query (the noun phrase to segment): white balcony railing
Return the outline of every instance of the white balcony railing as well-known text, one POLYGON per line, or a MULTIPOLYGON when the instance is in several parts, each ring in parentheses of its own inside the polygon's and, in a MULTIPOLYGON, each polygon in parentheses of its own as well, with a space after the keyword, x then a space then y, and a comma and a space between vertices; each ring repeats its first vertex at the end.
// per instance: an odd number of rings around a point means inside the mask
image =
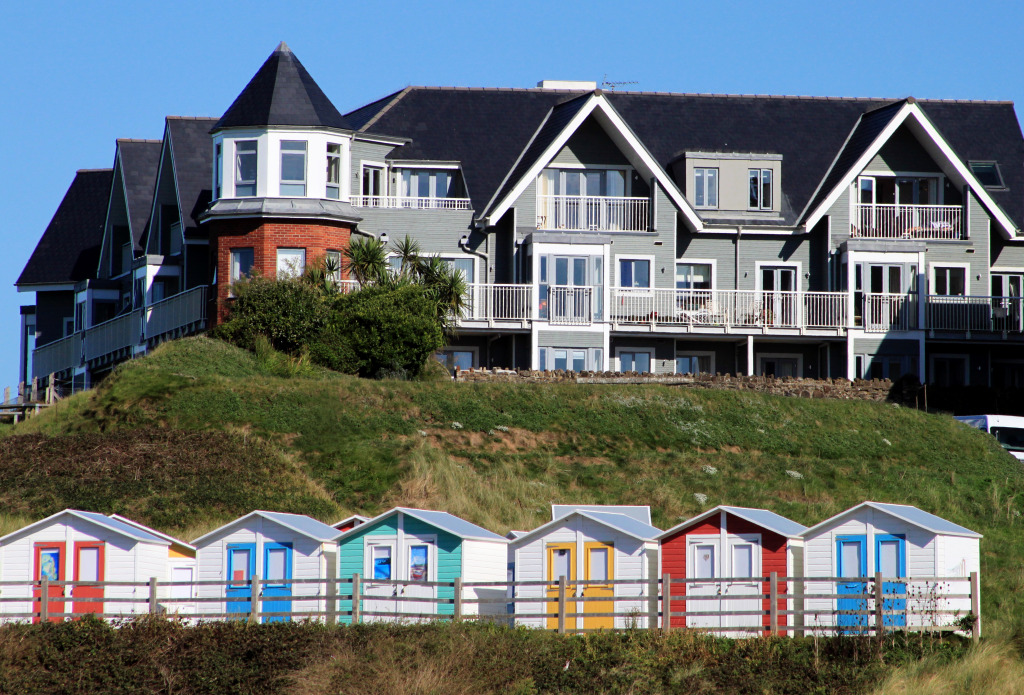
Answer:
POLYGON ((590 325, 594 320, 594 288, 586 286, 547 286, 541 293, 539 312, 541 318, 546 318, 551 324, 566 325, 590 325))
POLYGON ((862 313, 863 328, 868 332, 882 332, 915 330, 919 327, 917 294, 897 294, 873 293, 864 295, 862 313))
POLYGON ((172 296, 153 304, 147 308, 147 317, 145 333, 147 339, 151 340, 167 334, 171 334, 187 327, 206 323, 206 286, 200 286, 172 296))
POLYGON ((963 212, 962 206, 934 205, 855 204, 851 224, 851 236, 859 238, 942 240, 958 240, 967 238, 962 226, 963 212))
POLYGON ((963 332, 993 332, 1020 333, 1024 332, 1024 308, 1021 297, 969 296, 932 296, 927 297, 925 316, 926 326, 929 330, 963 332))
POLYGON ((533 317, 530 309, 531 285, 497 284, 474 283, 469 285, 466 308, 461 317, 461 321, 486 321, 490 322, 503 321, 525 321, 533 317))
POLYGON ((648 231, 648 198, 633 198, 604 196, 537 195, 537 228, 545 230, 589 231, 648 231))
POLYGON ((390 196, 352 196, 352 204, 356 207, 375 208, 433 210, 471 210, 471 201, 467 198, 445 198, 390 196))

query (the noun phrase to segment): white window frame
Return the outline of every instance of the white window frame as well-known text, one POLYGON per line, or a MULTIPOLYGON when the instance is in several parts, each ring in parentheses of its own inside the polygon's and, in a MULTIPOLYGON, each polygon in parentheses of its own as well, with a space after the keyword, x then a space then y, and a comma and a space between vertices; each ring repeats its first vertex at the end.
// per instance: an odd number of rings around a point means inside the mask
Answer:
MULTIPOLYGON (((585 352, 587 362, 593 363, 593 366, 586 366, 587 371, 605 371, 606 350, 602 347, 590 347, 568 346, 564 345, 540 345, 536 346, 534 355, 537 361, 538 369, 542 370, 554 370, 554 350, 565 350, 569 352, 576 350, 585 352), (541 360, 543 349, 550 359, 551 366, 549 367, 546 361, 541 360), (599 360, 596 352, 600 352, 599 360)), ((571 362, 571 357, 567 355, 567 368, 571 362)))
POLYGON ((218 200, 222 197, 223 161, 224 143, 223 141, 215 143, 214 172, 214 193, 213 200, 218 200))
MULTIPOLYGON (((655 256, 646 254, 634 254, 625 253, 614 255, 614 264, 616 279, 615 288, 637 291, 652 290, 655 288, 655 276, 656 272, 655 261, 655 256), (646 261, 649 265, 649 285, 646 287, 623 287, 621 283, 620 261, 646 261)), ((673 288, 674 286, 674 274, 673 276, 673 288)))
MULTIPOLYGON (((673 267, 672 287, 678 291, 689 291, 687 290, 681 290, 676 287, 677 277, 677 270, 679 265, 706 265, 710 266, 711 274, 711 285, 710 290, 717 290, 717 263, 716 259, 710 259, 684 258, 677 258, 673 267)), ((698 291, 709 291, 707 290, 695 290, 698 291)))
MULTIPOLYGON (((759 292, 765 292, 762 282, 762 268, 768 267, 773 268, 794 268, 796 272, 794 292, 802 292, 803 280, 802 261, 782 261, 778 262, 766 261, 755 261, 756 283, 756 287, 759 292)), ((773 292, 780 292, 783 290, 770 290, 773 292)))
POLYGON ((776 186, 774 172, 772 168, 760 167, 751 167, 747 167, 746 192, 746 196, 748 200, 748 210, 755 211, 769 211, 774 210, 774 205, 776 196, 775 191, 776 186), (758 171, 758 183, 757 206, 750 206, 749 185, 750 172, 758 171), (763 180, 764 172, 768 172, 770 177, 771 200, 769 205, 765 206, 763 198, 763 180))
POLYGON ((438 545, 436 534, 425 534, 421 535, 403 534, 401 541, 398 545, 401 559, 400 570, 398 579, 402 581, 411 581, 409 557, 411 546, 418 545, 426 545, 428 549, 428 575, 425 581, 432 582, 437 582, 438 545))
POLYGON ((340 200, 342 196, 342 182, 344 178, 344 144, 340 142, 328 141, 324 144, 324 152, 326 157, 325 180, 325 189, 324 194, 327 199, 340 200), (331 163, 336 161, 337 165, 338 180, 335 182, 330 181, 331 163), (336 153, 331 153, 331 147, 339 148, 336 153), (331 195, 331 190, 336 190, 338 195, 334 196, 331 195))
MULTIPOLYGON (((881 170, 865 169, 857 178, 875 178, 873 197, 877 202, 878 179, 896 179, 907 178, 920 179, 924 178, 937 179, 936 200, 935 205, 944 205, 944 196, 946 175, 942 172, 901 171, 897 172, 881 170)), ((899 201, 899 189, 897 183, 895 195, 897 205, 913 205, 914 202, 899 201)), ((859 202, 859 183, 855 180, 856 190, 856 197, 851 197, 851 202, 859 202)))
POLYGON ((615 371, 619 372, 623 371, 622 367, 621 356, 622 353, 647 353, 650 357, 650 367, 652 369, 644 374, 657 374, 655 353, 656 354, 655 348, 633 347, 624 346, 615 348, 615 371))
POLYGON ((344 265, 343 254, 340 250, 327 249, 325 255, 326 258, 336 257, 338 269, 335 273, 329 274, 330 279, 336 282, 340 282, 343 268, 344 265))
POLYGON ((686 372, 677 372, 678 367, 676 360, 680 357, 708 357, 710 361, 708 374, 715 374, 715 352, 711 351, 704 351, 681 349, 677 347, 673 364, 674 373, 679 374, 686 372))
POLYGON ((695 208, 702 209, 718 209, 720 198, 719 194, 721 174, 719 167, 701 166, 694 166, 694 188, 693 203, 695 208), (708 203, 708 180, 707 171, 715 171, 715 204, 708 203), (703 204, 698 203, 697 176, 698 171, 704 172, 702 193, 705 201, 703 204))
MULTIPOLYGON (((548 171, 554 171, 558 176, 558 190, 565 191, 565 181, 564 174, 570 171, 579 172, 616 170, 624 172, 625 182, 623 197, 632 197, 631 185, 635 168, 629 165, 617 165, 611 164, 605 165, 574 163, 557 163, 552 161, 545 167, 541 169, 537 179, 537 191, 539 195, 542 189, 540 181, 546 177, 548 171)), ((581 182, 581 191, 585 186, 585 177, 581 182)), ((548 195, 567 195, 563 193, 548 193, 548 195)), ((587 196, 592 195, 584 192, 580 196, 587 196)))
POLYGON ((795 358, 797 361, 797 372, 796 377, 799 378, 803 377, 804 371, 803 354, 799 353, 769 352, 758 352, 755 356, 758 374, 764 376, 763 361, 765 358, 772 359, 788 359, 795 358))
POLYGON ((305 271, 307 260, 307 249, 302 247, 279 247, 275 249, 275 274, 277 278, 288 277, 297 277, 302 275, 305 271), (302 251, 302 258, 301 267, 297 271, 295 275, 282 275, 281 268, 281 251, 302 251))
MULTIPOLYGON (((232 140, 233 160, 233 191, 234 197, 257 197, 259 194, 259 152, 260 148, 259 139, 254 137, 236 140, 232 140), (245 180, 239 179, 240 174, 239 157, 242 152, 239 148, 240 145, 251 143, 256 147, 251 152, 256 161, 256 174, 254 179, 250 180, 245 180), (253 194, 239 195, 238 189, 239 185, 244 186, 252 185, 253 189, 253 194)), ((250 154, 250 150, 245 150, 245 154, 250 154)))
MULTIPOLYGON (((970 296, 971 279, 970 267, 970 263, 960 262, 945 262, 937 261, 928 263, 928 282, 929 280, 928 291, 929 296, 970 296), (951 268, 964 269, 964 295, 937 295, 936 290, 936 271, 940 269, 953 269, 951 268)), ((990 280, 989 291, 991 291, 991 282, 990 280)))
POLYGON ((291 140, 283 139, 278 143, 279 159, 279 194, 284 197, 305 197, 308 192, 309 140, 291 140), (300 144, 303 146, 301 150, 303 161, 302 179, 285 179, 283 173, 285 156, 295 156, 301 151, 297 148, 293 149, 286 149, 284 145, 300 144), (283 190, 285 186, 302 186, 302 193, 287 193, 283 190))
POLYGON ((359 175, 359 181, 358 181, 360 196, 365 198, 373 195, 363 190, 364 173, 364 169, 369 168, 379 169, 381 172, 381 191, 379 195, 374 197, 387 197, 389 194, 389 189, 390 173, 387 164, 383 162, 371 160, 363 160, 360 162, 359 175))

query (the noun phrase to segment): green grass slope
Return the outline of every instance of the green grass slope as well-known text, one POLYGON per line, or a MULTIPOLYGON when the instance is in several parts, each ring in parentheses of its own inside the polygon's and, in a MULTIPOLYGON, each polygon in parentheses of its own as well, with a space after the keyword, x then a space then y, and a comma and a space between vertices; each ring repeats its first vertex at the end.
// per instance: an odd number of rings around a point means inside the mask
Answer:
POLYGON ((0 509, 38 517, 70 505, 126 513, 171 532, 199 531, 260 506, 304 512, 328 521, 353 511, 372 515, 396 503, 444 509, 500 532, 533 527, 549 519, 551 503, 650 504, 657 524, 664 528, 719 503, 768 508, 808 525, 866 499, 914 504, 982 533, 983 606, 985 617, 1024 623, 1024 546, 1021 542, 1024 469, 987 436, 946 417, 875 403, 790 399, 738 392, 694 390, 656 385, 635 386, 488 384, 365 381, 288 363, 277 355, 256 356, 211 339, 193 338, 166 344, 147 358, 122 366, 97 390, 76 396, 6 433, 0 441, 0 509), (131 465, 136 456, 102 455, 103 447, 137 447, 151 452, 155 465, 131 465))

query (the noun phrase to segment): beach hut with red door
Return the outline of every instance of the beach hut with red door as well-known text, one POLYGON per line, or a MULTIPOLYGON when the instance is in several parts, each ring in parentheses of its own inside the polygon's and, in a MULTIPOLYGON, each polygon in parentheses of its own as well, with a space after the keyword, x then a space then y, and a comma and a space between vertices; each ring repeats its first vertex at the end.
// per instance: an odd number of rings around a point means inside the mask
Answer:
MULTIPOLYGON (((752 636, 770 628, 769 576, 773 571, 780 577, 801 575, 803 567, 803 541, 801 537, 806 527, 768 510, 727 506, 717 506, 666 531, 659 537, 662 577, 669 576, 672 580, 670 612, 687 614, 671 617, 671 626, 706 630, 732 637, 752 636)), ((778 602, 779 611, 784 611, 793 603, 784 598, 778 602)), ((787 626, 787 615, 780 613, 777 620, 780 628, 787 626)), ((778 580, 778 594, 785 596, 787 583, 778 580)))

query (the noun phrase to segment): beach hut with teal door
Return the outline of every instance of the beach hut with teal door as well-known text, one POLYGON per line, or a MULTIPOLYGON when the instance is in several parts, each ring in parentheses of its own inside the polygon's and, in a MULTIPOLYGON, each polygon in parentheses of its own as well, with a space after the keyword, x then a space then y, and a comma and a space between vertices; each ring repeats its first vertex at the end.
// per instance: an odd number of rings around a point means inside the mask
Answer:
POLYGON ((835 594, 836 598, 809 598, 805 600, 805 627, 812 631, 820 629, 826 633, 855 633, 873 629, 875 607, 866 578, 883 575, 883 625, 896 629, 931 624, 948 624, 971 611, 970 598, 946 598, 952 595, 964 596, 970 592, 967 577, 980 570, 980 534, 913 506, 875 502, 864 502, 811 527, 803 533, 805 574, 809 578, 805 588, 806 595, 835 594), (822 581, 810 581, 820 576, 822 581))
POLYGON ((344 623, 352 620, 345 613, 352 611, 352 584, 343 583, 356 575, 360 577, 360 609, 363 621, 397 621, 410 622, 439 615, 453 615, 454 586, 444 586, 458 578, 467 583, 493 582, 493 586, 465 586, 462 591, 463 615, 505 615, 506 608, 503 602, 507 577, 507 539, 481 527, 446 512, 396 507, 349 530, 338 539, 339 577, 342 581, 339 608, 344 623), (477 603, 481 599, 492 599, 486 603, 477 603))
POLYGON ((326 580, 331 576, 337 561, 337 530, 308 516, 270 511, 254 511, 195 540, 199 581, 219 581, 225 584, 200 584, 197 617, 207 614, 237 614, 241 619, 252 611, 252 577, 260 578, 261 622, 271 622, 302 618, 322 618, 327 606, 326 580), (221 597, 228 599, 222 603, 210 600, 221 597), (321 582, 296 582, 311 579, 321 582))

